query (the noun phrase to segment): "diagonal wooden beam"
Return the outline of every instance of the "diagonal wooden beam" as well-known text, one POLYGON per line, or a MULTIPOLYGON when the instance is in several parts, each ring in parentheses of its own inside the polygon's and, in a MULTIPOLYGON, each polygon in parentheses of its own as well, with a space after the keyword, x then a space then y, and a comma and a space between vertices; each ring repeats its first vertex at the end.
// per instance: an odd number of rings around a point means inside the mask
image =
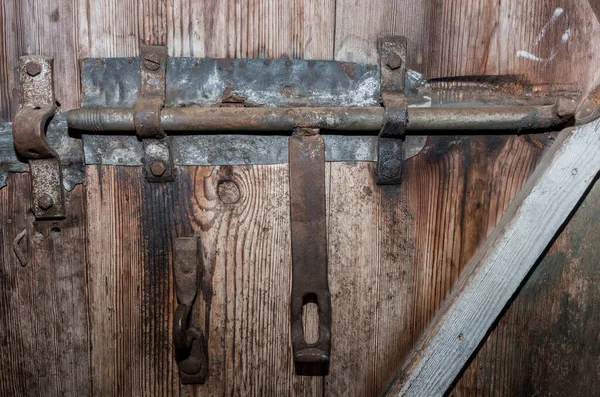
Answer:
POLYGON ((393 379, 384 396, 440 396, 447 392, 454 381, 520 285, 593 182, 600 169, 600 119, 577 127, 563 130, 554 144, 546 154, 525 186, 507 209, 497 226, 465 270, 458 282, 393 379))
POLYGON ((600 22, 600 0, 588 0, 588 2, 590 5, 593 11, 596 16, 596 17, 600 22))

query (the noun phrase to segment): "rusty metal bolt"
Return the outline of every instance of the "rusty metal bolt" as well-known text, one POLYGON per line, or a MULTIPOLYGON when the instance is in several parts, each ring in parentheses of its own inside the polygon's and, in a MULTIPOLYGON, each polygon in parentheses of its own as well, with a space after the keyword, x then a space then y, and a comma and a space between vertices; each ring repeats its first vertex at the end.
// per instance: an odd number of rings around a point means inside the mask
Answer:
POLYGON ((155 71, 159 69, 160 67, 160 62, 157 55, 152 53, 147 55, 146 55, 144 59, 143 64, 145 68, 151 71, 155 71))
POLYGON ((154 161, 151 165, 151 171, 152 173, 155 177, 159 177, 163 176, 166 171, 166 166, 164 162, 160 161, 154 161))
POLYGON ((402 168, 402 162, 397 159, 391 159, 384 162, 381 167, 381 173, 383 177, 390 179, 394 179, 400 176, 402 168))
POLYGON ((28 75, 32 77, 34 77, 40 74, 42 70, 42 66, 39 63, 35 62, 27 62, 25 66, 25 70, 28 75))
POLYGON ((54 204, 54 201, 50 195, 46 194, 42 194, 38 199, 38 206, 43 210, 47 210, 51 208, 54 204))
POLYGON ((399 69, 402 65, 402 59, 399 55, 394 53, 388 56, 386 64, 392 70, 399 69))

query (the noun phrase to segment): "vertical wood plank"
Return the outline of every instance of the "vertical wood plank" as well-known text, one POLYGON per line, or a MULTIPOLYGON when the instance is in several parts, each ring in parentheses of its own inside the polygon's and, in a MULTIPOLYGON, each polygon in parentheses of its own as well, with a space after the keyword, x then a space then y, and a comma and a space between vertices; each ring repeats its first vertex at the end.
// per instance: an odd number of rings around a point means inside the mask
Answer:
POLYGON ((18 75, 16 71, 18 55, 18 49, 15 34, 15 2, 5 1, 0 4, 0 34, 0 112, 0 121, 10 121, 18 108, 18 98, 14 91, 18 85, 17 82, 18 75))
POLYGON ((90 395, 88 321, 86 306, 86 282, 84 252, 83 217, 84 212, 83 189, 80 184, 71 192, 66 192, 66 201, 69 211, 66 220, 55 222, 51 221, 35 222, 30 210, 30 183, 28 173, 9 175, 7 186, 0 190, 0 253, 2 260, 0 267, 0 341, 0 394, 41 396, 56 395, 90 395), (26 234, 18 245, 27 261, 22 265, 18 261, 13 248, 15 237, 24 230, 26 234))
POLYGON ((331 163, 331 183, 329 197, 329 213, 330 287, 333 302, 332 357, 329 376, 325 378, 326 386, 325 395, 332 396, 359 395, 364 396, 377 395, 385 386, 403 352, 410 347, 410 340, 404 333, 411 333, 410 317, 404 315, 404 308, 411 305, 412 280, 411 233, 414 229, 413 220, 403 204, 402 191, 397 185, 383 188, 375 185, 373 164, 363 163, 352 164, 331 163))
POLYGON ((427 60, 429 45, 427 33, 429 29, 434 2, 430 0, 423 1, 417 0, 404 1, 396 0, 387 0, 379 1, 376 5, 367 0, 337 0, 336 5, 335 45, 334 56, 336 60, 358 62, 372 64, 377 64, 378 58, 376 43, 378 37, 388 34, 395 34, 407 36, 408 42, 408 58, 407 62, 410 68, 421 70, 427 60))
POLYGON ((178 381, 172 348, 172 315, 175 303, 173 293, 171 240, 176 226, 182 218, 179 212, 183 207, 177 203, 179 184, 149 184, 142 180, 140 168, 98 166, 87 168, 87 243, 88 277, 90 284, 89 304, 92 352, 92 378, 95 395, 141 394, 148 395, 172 395, 178 392, 178 381))
POLYGON ((586 1, 574 0, 530 1, 526 2, 516 1, 495 2, 488 0, 442 1, 435 9, 430 25, 429 37, 430 51, 424 71, 426 75, 432 77, 466 75, 503 74, 519 74, 538 83, 577 84, 585 91, 594 80, 597 68, 589 67, 589 63, 597 64, 599 44, 591 39, 599 34, 600 26, 586 1))
POLYGON ((333 31, 335 7, 334 0, 319 1, 311 0, 289 0, 278 2, 255 0, 240 3, 232 0, 217 2, 200 2, 189 0, 174 0, 157 2, 146 0, 128 0, 117 2, 113 0, 100 0, 92 4, 87 0, 79 0, 79 16, 85 19, 79 23, 79 35, 87 39, 88 50, 85 55, 94 57, 135 56, 139 39, 158 45, 168 44, 171 56, 220 57, 255 57, 278 58, 282 56, 293 58, 331 59, 333 48, 333 31))
POLYGON ((304 378, 294 376, 289 327, 289 309, 291 278, 291 246, 289 224, 288 165, 244 167, 187 167, 184 172, 190 183, 187 193, 189 223, 193 232, 201 236, 205 259, 202 302, 195 304, 195 313, 204 327, 208 324, 210 372, 207 385, 183 386, 183 395, 209 396, 217 394, 274 396, 287 395, 307 396, 322 395, 322 383, 320 378, 304 378))

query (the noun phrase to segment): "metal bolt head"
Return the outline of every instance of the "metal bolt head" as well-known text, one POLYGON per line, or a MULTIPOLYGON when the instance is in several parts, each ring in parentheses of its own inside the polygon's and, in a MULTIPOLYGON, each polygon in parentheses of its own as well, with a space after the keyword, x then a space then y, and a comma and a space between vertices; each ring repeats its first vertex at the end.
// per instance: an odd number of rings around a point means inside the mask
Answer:
POLYGON ((160 67, 160 62, 157 57, 156 54, 148 54, 144 59, 143 64, 145 68, 151 71, 155 71, 159 69, 160 67))
POLYGON ((155 177, 159 177, 163 176, 166 171, 166 166, 164 162, 160 161, 154 161, 151 165, 151 171, 152 173, 155 177))
POLYGON ((392 70, 399 69, 402 65, 402 59, 399 55, 394 53, 389 55, 386 62, 387 66, 392 70))
POLYGON ((38 206, 43 210, 47 210, 51 208, 54 204, 54 201, 50 195, 46 194, 42 194, 38 199, 38 206))
POLYGON ((401 173, 402 167, 402 162, 398 159, 391 159, 384 162, 381 166, 380 172, 382 176, 388 179, 394 179, 399 177, 401 173))
POLYGON ((34 77, 40 74, 42 70, 42 66, 39 63, 35 62, 27 62, 25 66, 25 70, 28 75, 32 77, 34 77))

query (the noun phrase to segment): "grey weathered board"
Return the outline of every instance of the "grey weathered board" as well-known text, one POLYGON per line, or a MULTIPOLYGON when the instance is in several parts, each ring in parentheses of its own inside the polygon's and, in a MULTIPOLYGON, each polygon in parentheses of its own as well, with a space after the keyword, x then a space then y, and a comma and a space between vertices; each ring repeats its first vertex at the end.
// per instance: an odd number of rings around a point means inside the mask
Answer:
POLYGON ((600 119, 590 123, 561 132, 557 140, 543 158, 534 173, 505 212, 499 223, 467 267, 450 294, 409 355, 387 391, 386 396, 440 396, 449 391, 452 384, 516 291, 582 198, 600 171, 600 119))

